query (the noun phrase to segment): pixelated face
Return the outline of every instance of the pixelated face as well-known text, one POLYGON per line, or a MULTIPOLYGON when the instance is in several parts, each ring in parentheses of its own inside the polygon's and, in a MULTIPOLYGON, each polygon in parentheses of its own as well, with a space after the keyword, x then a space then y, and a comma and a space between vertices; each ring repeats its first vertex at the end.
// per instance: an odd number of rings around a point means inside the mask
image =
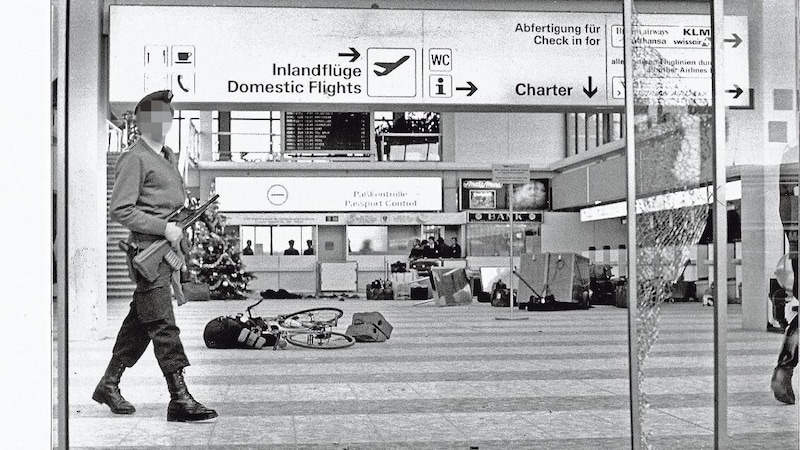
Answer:
POLYGON ((162 141, 171 129, 173 118, 173 113, 169 105, 163 102, 155 101, 150 104, 148 108, 143 108, 137 116, 137 124, 141 134, 158 141, 162 141))

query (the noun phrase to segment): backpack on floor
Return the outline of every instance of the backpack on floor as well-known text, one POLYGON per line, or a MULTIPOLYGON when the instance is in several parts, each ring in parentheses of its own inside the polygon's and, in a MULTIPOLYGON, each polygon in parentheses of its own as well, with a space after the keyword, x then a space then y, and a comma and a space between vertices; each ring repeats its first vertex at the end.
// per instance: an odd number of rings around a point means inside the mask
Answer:
POLYGON ((352 323, 344 333, 355 338, 357 342, 383 342, 390 338, 393 327, 379 312, 367 312, 363 313, 354 313, 352 323))
POLYGON ((205 327, 203 336, 205 344, 209 348, 226 349, 260 349, 267 345, 272 346, 277 339, 274 335, 261 333, 265 330, 255 322, 243 317, 242 313, 235 316, 221 316, 211 320, 205 327))

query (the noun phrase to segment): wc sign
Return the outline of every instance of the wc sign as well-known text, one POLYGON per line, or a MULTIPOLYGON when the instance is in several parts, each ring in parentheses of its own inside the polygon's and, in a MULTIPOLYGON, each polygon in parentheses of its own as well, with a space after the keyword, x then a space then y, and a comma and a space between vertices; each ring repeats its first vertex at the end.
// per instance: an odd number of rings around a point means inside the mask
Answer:
POLYGON ((442 72, 449 72, 452 68, 452 49, 437 48, 439 49, 429 49, 429 70, 433 72, 439 71, 442 72))
POLYGON ((452 77, 443 73, 452 71, 452 49, 446 48, 433 48, 428 51, 429 72, 432 72, 429 77, 428 93, 430 97, 452 97, 453 90, 452 83, 452 77))

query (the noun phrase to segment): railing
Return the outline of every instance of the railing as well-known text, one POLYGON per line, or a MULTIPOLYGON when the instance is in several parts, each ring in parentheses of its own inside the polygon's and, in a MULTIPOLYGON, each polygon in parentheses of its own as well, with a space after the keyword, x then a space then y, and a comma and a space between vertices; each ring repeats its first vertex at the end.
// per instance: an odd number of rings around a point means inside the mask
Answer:
POLYGON ((378 150, 377 155, 379 161, 441 161, 441 133, 383 133, 377 135, 378 141, 378 150))
POLYGON ((126 146, 127 140, 127 133, 126 133, 109 120, 106 120, 107 127, 106 131, 107 149, 107 153, 121 153, 126 146))
MULTIPOLYGON (((280 150, 276 151, 271 148, 267 151, 261 150, 252 151, 248 150, 226 151, 219 151, 213 152, 212 159, 216 161, 253 162, 274 161, 278 161, 282 160, 281 154, 280 150), (255 157, 246 158, 247 155, 254 155, 255 157)), ((247 132, 233 132, 221 131, 212 133, 212 136, 229 136, 264 136, 266 140, 271 141, 273 137, 282 135, 275 133, 247 132)), ((271 142, 266 146, 272 147, 271 142)))

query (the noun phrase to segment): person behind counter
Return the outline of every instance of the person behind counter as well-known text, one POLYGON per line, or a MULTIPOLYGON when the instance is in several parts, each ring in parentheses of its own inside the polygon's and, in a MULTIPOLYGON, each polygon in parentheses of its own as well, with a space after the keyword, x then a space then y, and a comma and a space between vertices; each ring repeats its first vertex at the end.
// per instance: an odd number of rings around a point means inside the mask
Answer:
POLYGON ((440 235, 436 241, 436 246, 437 252, 440 258, 450 258, 450 249, 443 238, 440 235))
POLYGON ((295 241, 293 240, 288 240, 289 248, 285 250, 283 254, 286 256, 295 256, 300 255, 299 251, 295 248, 294 247, 295 241))
POLYGON ((252 248, 252 243, 251 239, 246 241, 246 246, 242 251, 242 255, 254 255, 254 252, 252 248))
POLYGON ((303 255, 314 255, 313 241, 312 240, 308 240, 306 241, 307 247, 308 248, 304 250, 303 255))
POLYGON ((439 255, 434 238, 430 237, 427 241, 423 241, 423 248, 422 252, 423 254, 423 258, 430 259, 435 259, 439 257, 439 255))
POLYGON ((461 254, 462 250, 460 245, 458 244, 458 240, 456 237, 452 237, 451 240, 451 244, 449 248, 449 257, 452 258, 461 258, 461 254))
POLYGON ((423 257, 423 248, 422 243, 419 239, 415 239, 414 242, 413 246, 408 257, 412 260, 418 259, 423 257))

